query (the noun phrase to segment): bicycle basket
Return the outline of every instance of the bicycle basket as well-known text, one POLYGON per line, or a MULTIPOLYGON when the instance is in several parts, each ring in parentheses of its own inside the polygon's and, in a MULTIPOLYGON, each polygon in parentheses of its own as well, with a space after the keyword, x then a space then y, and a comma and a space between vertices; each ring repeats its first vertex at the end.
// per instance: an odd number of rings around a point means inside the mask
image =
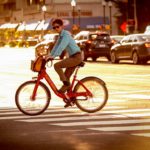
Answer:
POLYGON ((42 56, 40 56, 35 59, 36 60, 31 60, 31 70, 35 72, 39 72, 44 64, 44 60, 42 56))

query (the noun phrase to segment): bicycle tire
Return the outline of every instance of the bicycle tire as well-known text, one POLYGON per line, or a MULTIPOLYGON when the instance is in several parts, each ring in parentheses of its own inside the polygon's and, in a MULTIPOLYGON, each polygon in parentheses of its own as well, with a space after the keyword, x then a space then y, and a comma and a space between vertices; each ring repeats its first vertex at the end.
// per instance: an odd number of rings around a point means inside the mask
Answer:
MULTIPOLYGON (((88 97, 86 100, 85 97, 80 97, 75 100, 75 103, 77 107, 81 110, 85 112, 92 113, 96 112, 100 110, 104 107, 107 102, 108 98, 108 91, 104 81, 96 77, 87 77, 80 80, 84 85, 85 87, 86 85, 86 88, 92 92, 93 96, 94 97, 88 97)), ((85 90, 82 85, 78 82, 75 87, 74 90, 74 92, 84 92, 85 90)))
POLYGON ((36 93, 35 100, 31 100, 31 96, 34 88, 37 81, 36 80, 34 81, 33 80, 25 82, 19 86, 16 92, 15 96, 15 100, 17 107, 20 111, 26 115, 35 116, 33 115, 38 115, 44 112, 48 107, 50 102, 51 96, 50 92, 47 86, 42 82, 40 82, 36 93))

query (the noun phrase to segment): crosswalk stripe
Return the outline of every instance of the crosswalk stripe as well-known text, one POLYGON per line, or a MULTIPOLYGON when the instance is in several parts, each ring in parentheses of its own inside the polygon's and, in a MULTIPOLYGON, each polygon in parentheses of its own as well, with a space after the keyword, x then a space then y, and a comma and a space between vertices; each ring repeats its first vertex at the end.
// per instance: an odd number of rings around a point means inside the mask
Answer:
MULTIPOLYGON (((133 113, 137 112, 135 113, 139 112, 143 112, 148 111, 149 113, 149 109, 144 109, 146 108, 142 109, 126 109, 116 110, 112 110, 108 112, 111 113, 132 113, 135 112, 133 113)), ((103 110, 103 112, 104 112, 104 111, 103 110)))
POLYGON ((11 109, 13 110, 5 109, 0 111, 0 120, 9 119, 15 119, 15 121, 26 122, 48 122, 49 125, 64 126, 79 126, 83 127, 83 126, 90 130, 100 131, 117 132, 117 131, 122 132, 133 131, 133 132, 129 134, 133 135, 138 136, 150 137, 150 125, 147 124, 150 123, 150 114, 149 109, 145 108, 141 109, 124 109, 121 107, 109 107, 108 105, 108 107, 98 112, 90 114, 88 113, 76 111, 79 108, 70 108, 66 109, 62 108, 59 107, 55 109, 53 108, 47 110, 45 114, 40 115, 36 116, 27 116, 23 114, 17 109, 11 109), (144 118, 138 118, 140 117, 146 117, 144 118), (138 134, 137 131, 141 131, 138 134))
POLYGON ((33 122, 55 122, 59 121, 57 122, 64 121, 74 121, 78 120, 76 121, 82 120, 86 120, 101 119, 116 118, 123 118, 126 116, 120 115, 103 115, 99 116, 80 116, 76 117, 72 116, 70 117, 56 118, 46 118, 38 119, 40 118, 36 119, 24 120, 20 120, 18 121, 33 122))
POLYGON ((135 114, 125 114, 125 116, 130 117, 150 117, 150 113, 146 113, 140 114, 142 113, 137 113, 135 114))
MULTIPOLYGON (((122 112, 122 113, 124 112, 129 113, 131 111, 133 112, 134 110, 118 110, 112 111, 106 110, 99 112, 91 114, 86 113, 82 112, 74 112, 70 111, 72 112, 63 111, 63 109, 59 110, 55 111, 51 110, 47 111, 50 112, 58 112, 58 111, 60 112, 62 110, 62 113, 60 114, 54 113, 56 114, 44 114, 36 116, 28 116, 24 115, 20 116, 4 116, 7 115, 19 115, 17 114, 21 115, 21 113, 20 112, 12 113, 13 112, 3 113, 6 115, 0 116, 1 121, 2 120, 7 119, 15 119, 28 118, 41 117, 39 118, 44 117, 62 117, 60 116, 64 117, 72 115, 96 115, 111 114, 115 113, 116 114, 122 112)), ((132 117, 144 116, 146 115, 139 113, 135 113, 137 114, 125 114, 125 116, 132 117)), ((142 109, 144 110, 140 109, 142 110, 138 109, 140 110, 136 110, 136 112, 145 112, 148 110, 146 109, 142 109)), ((150 116, 150 112, 149 114, 148 112, 146 116, 150 116)))
POLYGON ((53 114, 55 115, 49 114, 49 115, 33 116, 35 117, 31 116, 25 116, 3 117, 1 118, 0 116, 0 119, 4 120, 7 119, 21 119, 16 121, 32 122, 49 122, 60 121, 58 122, 63 121, 67 121, 82 120, 88 120, 99 119, 120 118, 136 117, 146 117, 150 116, 150 113, 142 114, 136 114, 136 116, 131 114, 125 115, 110 115, 102 114, 99 116, 90 115, 88 116, 84 116, 80 114, 74 113, 75 114, 69 114, 71 113, 67 114, 59 114, 57 115, 53 114), (46 117, 58 117, 56 118, 44 118, 46 117), (79 117, 75 117, 72 115, 75 115, 79 117), (63 118, 57 118, 60 117, 63 116, 63 118), (67 117, 67 116, 71 116, 72 117, 67 117))
POLYGON ((111 127, 107 127, 93 128, 88 128, 88 129, 100 131, 112 131, 110 132, 114 131, 112 132, 121 131, 133 131, 142 130, 142 131, 146 130, 150 130, 150 125, 142 125, 140 126, 127 126, 121 127, 123 126, 111 127))
POLYGON ((67 126, 82 126, 97 125, 114 125, 123 124, 121 125, 127 124, 131 124, 140 123, 138 124, 143 123, 150 123, 150 119, 132 119, 132 120, 131 119, 127 120, 118 120, 104 121, 96 121, 88 122, 90 121, 86 122, 74 122, 60 123, 56 123, 51 125, 67 126))
POLYGON ((150 133, 134 133, 131 135, 140 136, 150 137, 150 133))
MULTIPOLYGON (((78 110, 80 109, 76 107, 71 107, 66 109, 62 107, 54 107, 54 108, 50 106, 49 107, 45 112, 55 112, 62 111, 67 112, 71 110, 73 111, 78 110)), ((0 109, 0 113, 6 114, 10 115, 8 114, 20 114, 20 111, 17 109, 0 109)), ((105 110, 110 109, 108 110, 114 109, 112 110, 117 109, 122 109, 125 107, 117 106, 107 106, 102 109, 105 110)))
MULTIPOLYGON (((0 120, 13 119, 20 119, 35 118, 52 117, 62 117, 64 118, 68 116, 74 115, 78 115, 80 117, 82 115, 88 115, 93 116, 100 115, 104 115, 108 114, 106 115, 112 114, 112 115, 120 113, 125 113, 127 114, 122 114, 122 118, 123 116, 123 115, 127 117, 140 117, 144 116, 146 117, 150 116, 150 113, 146 113, 150 109, 136 109, 120 110, 105 110, 101 111, 91 114, 90 114, 83 112, 73 112, 75 111, 68 112, 69 110, 67 111, 67 108, 66 110, 64 109, 59 109, 57 110, 49 110, 46 112, 53 112, 53 114, 44 114, 36 116, 30 116, 22 115, 22 113, 18 112, 8 112, 7 114, 7 112, 2 115, 4 116, 0 116, 0 120), (5 116, 7 115, 20 115, 18 116, 5 116), (62 111, 62 113, 60 114, 56 113, 59 112, 62 111), (136 114, 130 113, 132 112, 136 112, 136 114), (55 115, 54 113, 55 111, 55 115), (145 112, 146 114, 145 116, 145 112), (131 114, 128 114, 129 113, 131 114)), ((70 110, 74 110, 75 109, 70 109, 70 110)))
MULTIPOLYGON (((79 110, 79 108, 71 107, 66 109, 61 107, 62 108, 58 107, 59 108, 54 107, 56 108, 50 108, 49 110, 49 108, 44 112, 48 113, 59 112, 57 111, 61 112, 59 111, 66 112, 70 111, 75 112, 77 110, 79 110)), ((1 113, 4 115, 14 115, 23 114, 17 109, 1 109, 0 112, 1 113)), ((115 109, 121 109, 124 107, 116 106, 108 106, 103 109, 105 110, 110 109, 108 110, 115 109)), ((79 114, 83 113, 87 113, 85 112, 82 112, 79 114)), ((102 110, 103 111, 98 111, 100 112, 104 111, 102 110)), ((45 113, 41 114, 44 115, 44 114, 45 113)))
POLYGON ((73 115, 76 113, 71 113, 65 114, 67 113, 62 113, 60 114, 50 114, 46 115, 34 116, 28 116, 24 115, 20 116, 6 116, 0 117, 0 120, 11 119, 23 119, 23 118, 27 119, 30 118, 28 119, 33 118, 38 118, 36 117, 40 118, 43 117, 41 118, 46 117, 60 117, 73 115))

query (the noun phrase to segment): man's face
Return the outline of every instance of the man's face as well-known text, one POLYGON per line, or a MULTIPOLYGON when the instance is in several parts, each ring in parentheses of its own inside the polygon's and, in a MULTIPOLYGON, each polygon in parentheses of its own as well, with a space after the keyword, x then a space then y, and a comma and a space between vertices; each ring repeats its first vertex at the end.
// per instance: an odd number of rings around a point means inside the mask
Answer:
POLYGON ((64 27, 56 23, 54 25, 53 23, 53 28, 56 32, 60 33, 62 30, 63 28, 64 27))

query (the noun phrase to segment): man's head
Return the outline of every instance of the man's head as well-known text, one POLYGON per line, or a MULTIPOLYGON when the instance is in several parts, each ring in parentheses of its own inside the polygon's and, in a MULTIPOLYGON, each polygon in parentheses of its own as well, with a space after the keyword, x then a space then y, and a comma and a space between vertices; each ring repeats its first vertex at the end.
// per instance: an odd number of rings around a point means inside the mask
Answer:
POLYGON ((62 31, 63 27, 63 21, 60 19, 56 19, 52 21, 52 25, 54 30, 59 33, 62 31))

